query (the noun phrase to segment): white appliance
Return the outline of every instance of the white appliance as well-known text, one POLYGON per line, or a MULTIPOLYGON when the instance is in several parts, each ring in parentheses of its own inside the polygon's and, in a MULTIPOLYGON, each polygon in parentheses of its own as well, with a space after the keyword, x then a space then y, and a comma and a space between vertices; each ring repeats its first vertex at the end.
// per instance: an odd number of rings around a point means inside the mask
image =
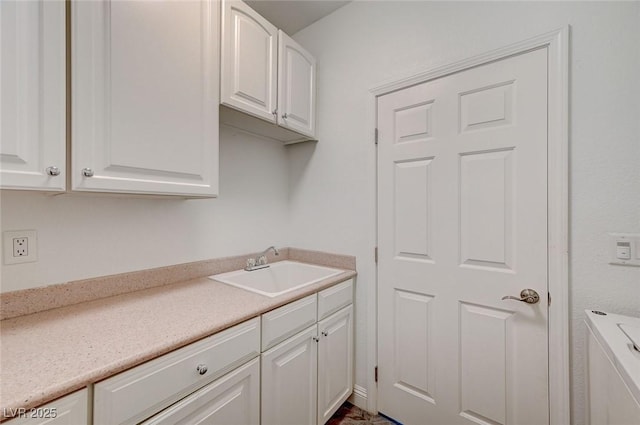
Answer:
POLYGON ((591 425, 615 424, 620 425, 633 425, 640 424, 640 350, 640 318, 620 315, 591 310, 586 310, 587 344, 586 366, 587 378, 587 417, 591 425))

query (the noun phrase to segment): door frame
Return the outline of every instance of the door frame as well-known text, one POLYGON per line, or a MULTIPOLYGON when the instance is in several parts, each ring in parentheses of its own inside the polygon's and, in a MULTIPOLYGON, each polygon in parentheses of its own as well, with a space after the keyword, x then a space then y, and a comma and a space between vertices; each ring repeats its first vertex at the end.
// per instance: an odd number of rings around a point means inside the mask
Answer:
MULTIPOLYGON (((548 184, 548 236, 548 289, 553 301, 549 307, 548 340, 549 358, 555 360, 549 363, 549 413, 551 425, 570 424, 569 304, 569 161, 569 47, 570 27, 566 26, 495 50, 449 64, 428 69, 376 85, 369 90, 369 100, 367 106, 369 128, 377 129, 377 97, 438 78, 541 48, 547 48, 548 54, 548 164, 547 170, 548 184)), ((378 277, 376 263, 374 293, 368 296, 367 339, 367 388, 360 400, 366 401, 366 410, 377 413, 377 384, 374 371, 377 366, 378 311, 377 307, 378 277)), ((375 226, 376 242, 378 237, 377 196, 377 177, 378 159, 376 150, 374 199, 376 215, 375 226)))

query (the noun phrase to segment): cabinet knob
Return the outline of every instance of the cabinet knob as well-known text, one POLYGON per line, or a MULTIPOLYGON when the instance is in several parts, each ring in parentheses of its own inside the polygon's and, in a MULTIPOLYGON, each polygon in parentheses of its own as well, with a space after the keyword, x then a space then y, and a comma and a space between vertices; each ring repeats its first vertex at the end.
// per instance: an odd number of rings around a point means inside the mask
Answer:
POLYGON ((328 332, 327 331, 323 331, 321 332, 323 336, 327 337, 328 336, 328 332))
POLYGON ((288 117, 287 113, 284 113, 282 116, 283 119, 287 119, 288 117))
POLYGON ((206 365, 204 364, 199 364, 196 369, 200 375, 205 375, 208 369, 206 365))
POLYGON ((83 168, 82 171, 82 175, 85 177, 93 177, 94 175, 94 171, 90 168, 83 168))
POLYGON ((272 115, 274 115, 274 117, 277 117, 277 109, 275 109, 272 111, 272 115))
POLYGON ((311 338, 316 342, 319 342, 320 338, 315 336, 311 338))
POLYGON ((61 174, 61 172, 59 168, 55 166, 51 166, 46 168, 46 173, 50 176, 57 176, 61 174))

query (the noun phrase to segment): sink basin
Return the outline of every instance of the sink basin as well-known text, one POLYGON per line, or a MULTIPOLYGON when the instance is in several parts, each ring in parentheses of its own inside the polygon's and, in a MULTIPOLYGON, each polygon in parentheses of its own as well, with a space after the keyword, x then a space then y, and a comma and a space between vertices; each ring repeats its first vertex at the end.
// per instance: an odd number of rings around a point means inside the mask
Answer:
POLYGON ((286 260, 273 263, 267 268, 251 271, 240 270, 209 276, 209 278, 232 286, 240 288, 269 297, 275 297, 318 282, 324 279, 341 274, 343 270, 286 260))

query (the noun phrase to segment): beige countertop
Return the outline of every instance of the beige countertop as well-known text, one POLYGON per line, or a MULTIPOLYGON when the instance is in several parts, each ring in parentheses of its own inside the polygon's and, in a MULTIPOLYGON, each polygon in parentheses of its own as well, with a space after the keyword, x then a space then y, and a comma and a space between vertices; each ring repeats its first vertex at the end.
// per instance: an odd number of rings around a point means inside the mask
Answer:
POLYGON ((0 353, 0 409, 33 408, 74 391, 246 320, 355 276, 355 271, 347 270, 341 274, 282 296, 270 298, 220 283, 204 277, 26 315, 0 321, 1 342, 0 353))

